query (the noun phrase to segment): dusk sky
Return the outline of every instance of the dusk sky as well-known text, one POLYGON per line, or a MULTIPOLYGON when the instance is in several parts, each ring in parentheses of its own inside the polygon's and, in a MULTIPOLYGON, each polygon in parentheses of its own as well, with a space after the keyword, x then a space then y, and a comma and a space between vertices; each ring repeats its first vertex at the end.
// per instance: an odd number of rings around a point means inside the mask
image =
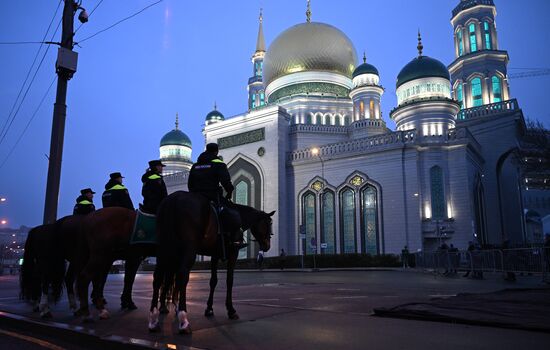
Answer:
MULTIPOLYGON (((124 22, 74 47, 79 54, 78 70, 68 87, 67 113, 58 217, 69 215, 81 188, 92 187, 97 193, 95 199, 96 207, 101 208, 101 195, 110 172, 121 171, 136 207, 141 200, 141 178, 149 160, 159 158, 159 142, 163 135, 173 129, 176 112, 180 115, 180 128, 192 139, 194 160, 204 148, 204 139, 201 132, 206 114, 212 110, 215 101, 226 118, 243 113, 247 108, 247 80, 252 74, 251 57, 255 49, 259 8, 264 8, 264 30, 267 46, 286 28, 305 21, 306 0, 261 0, 205 1, 165 0, 124 22)), ((402 67, 417 55, 417 29, 421 29, 425 54, 448 64, 454 60, 453 36, 450 22, 451 12, 460 0, 368 0, 312 0, 312 21, 328 23, 339 28, 353 41, 360 58, 364 49, 369 62, 378 68, 385 91, 382 100, 383 117, 390 129, 396 126, 389 118, 389 112, 396 106, 395 87, 396 77, 402 67)), ((51 45, 29 91, 4 139, 0 142, 0 196, 8 199, 0 204, 0 219, 7 219, 9 228, 42 224, 55 87, 54 83, 19 144, 13 148, 54 78, 57 47, 51 45)), ((500 49, 509 51, 509 74, 550 67, 550 34, 547 23, 550 0, 494 0, 497 7, 497 26, 500 49)), ((0 42, 41 41, 60 0, 0 1, 0 42)), ((0 127, 14 115, 10 113, 40 44, 10 45, 0 44, 0 127)), ((86 24, 79 29, 74 40, 78 42, 153 3, 158 0, 83 0, 82 6, 90 12, 101 2, 86 24)), ((550 75, 510 80, 511 96, 517 98, 526 118, 539 120, 550 128, 550 111, 547 94, 550 75)), ((46 40, 50 39, 61 18, 62 3, 46 40)), ((29 82, 46 49, 44 44, 30 76, 29 82)), ((60 28, 52 41, 60 41, 60 28)), ((81 24, 75 19, 75 29, 81 24)))

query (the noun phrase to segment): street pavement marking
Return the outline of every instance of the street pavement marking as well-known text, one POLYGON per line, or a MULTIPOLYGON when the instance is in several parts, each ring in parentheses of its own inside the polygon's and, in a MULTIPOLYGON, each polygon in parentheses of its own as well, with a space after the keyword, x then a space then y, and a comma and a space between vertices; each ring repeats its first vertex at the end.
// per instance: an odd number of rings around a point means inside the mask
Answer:
POLYGON ((56 345, 36 338, 20 334, 13 332, 2 330, 0 330, 0 334, 2 334, 27 341, 38 345, 52 350, 65 350, 65 348, 56 345))
POLYGON ((340 297, 333 297, 333 299, 355 299, 364 298, 368 298, 368 296, 342 296, 340 297))
POLYGON ((347 288, 338 288, 337 291, 358 291, 361 289, 347 288))

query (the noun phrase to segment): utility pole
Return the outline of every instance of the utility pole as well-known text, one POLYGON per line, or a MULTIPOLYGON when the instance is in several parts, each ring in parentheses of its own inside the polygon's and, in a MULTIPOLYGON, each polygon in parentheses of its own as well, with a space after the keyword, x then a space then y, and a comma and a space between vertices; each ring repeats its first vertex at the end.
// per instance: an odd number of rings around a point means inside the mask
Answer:
POLYGON ((68 81, 72 76, 76 70, 76 54, 72 50, 73 48, 74 16, 79 5, 73 0, 64 0, 64 6, 62 24, 62 36, 56 66, 56 70, 58 75, 56 99, 54 106, 50 150, 46 193, 44 213, 44 224, 56 222, 59 191, 65 126, 66 112, 66 101, 68 81))

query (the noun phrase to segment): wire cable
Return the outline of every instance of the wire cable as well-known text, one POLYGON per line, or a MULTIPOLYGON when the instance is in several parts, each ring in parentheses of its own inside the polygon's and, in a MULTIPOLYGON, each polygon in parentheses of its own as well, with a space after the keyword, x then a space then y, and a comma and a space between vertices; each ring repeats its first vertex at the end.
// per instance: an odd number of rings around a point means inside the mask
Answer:
MULTIPOLYGON (((47 47, 44 53, 28 86, 20 102, 20 103, 12 117, 7 126, 8 127, 3 130, 3 134, 0 133, 0 145, 1 145, 7 134, 17 115, 20 110, 27 95, 32 85, 49 50, 50 46, 47 47)), ((61 20, 53 33, 51 40, 53 40, 53 38, 56 34, 62 22, 61 20)))
POLYGON ((0 42, 0 45, 13 45, 30 44, 43 44, 47 42, 41 41, 22 41, 20 42, 0 42))
POLYGON ((158 4, 164 0, 159 0, 149 5, 137 12, 125 18, 120 20, 112 25, 106 28, 99 31, 94 34, 83 39, 77 42, 77 44, 79 44, 92 38, 116 26, 121 23, 134 17, 143 12, 149 8, 158 4))
POLYGON ((4 166, 16 148, 26 132, 35 117, 40 109, 44 101, 48 95, 53 85, 56 80, 56 76, 54 76, 51 82, 41 100, 38 106, 35 110, 30 119, 27 123, 24 129, 21 133, 17 140, 8 153, 4 160, 0 165, 0 169, 4 166))
MULTIPOLYGON (((28 71, 24 81, 21 87, 12 107, 4 123, 1 131, 0 132, 0 136, 4 133, 6 126, 9 121, 12 114, 22 93, 38 57, 43 46, 43 43, 41 43, 37 51, 33 61, 28 71)), ((56 17, 60 7, 62 0, 59 0, 58 4, 55 11, 42 40, 44 42, 56 17)), ((24 101, 22 99, 21 103, 24 101)), ((59 24, 58 27, 59 29, 59 24)))

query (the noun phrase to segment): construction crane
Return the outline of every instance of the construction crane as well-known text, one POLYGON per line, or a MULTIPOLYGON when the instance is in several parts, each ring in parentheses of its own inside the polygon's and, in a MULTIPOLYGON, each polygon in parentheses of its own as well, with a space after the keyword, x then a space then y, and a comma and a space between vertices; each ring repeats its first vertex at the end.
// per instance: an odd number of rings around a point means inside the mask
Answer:
POLYGON ((518 79, 532 77, 542 76, 546 75, 550 75, 550 69, 529 69, 529 71, 508 74, 507 78, 510 79, 518 79))

